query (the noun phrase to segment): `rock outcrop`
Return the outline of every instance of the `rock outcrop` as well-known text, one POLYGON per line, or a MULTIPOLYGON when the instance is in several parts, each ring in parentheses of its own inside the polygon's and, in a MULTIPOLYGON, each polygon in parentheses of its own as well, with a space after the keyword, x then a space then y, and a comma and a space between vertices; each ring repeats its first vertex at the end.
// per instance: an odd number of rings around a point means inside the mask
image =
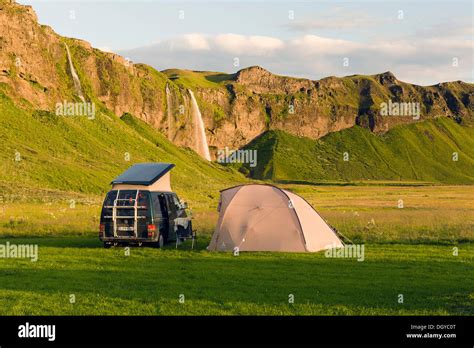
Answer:
MULTIPOLYGON (((212 156, 215 157, 216 150, 224 147, 239 148, 267 130, 280 129, 295 135, 317 139, 329 133, 358 125, 376 132, 384 132, 396 125, 436 117, 449 117, 465 125, 474 121, 474 85, 460 81, 443 83, 426 87, 414 85, 400 81, 390 72, 369 76, 356 75, 341 78, 329 77, 317 81, 275 75, 260 67, 250 67, 208 83, 189 86, 189 82, 182 83, 179 71, 171 76, 143 64, 135 64, 118 55, 97 50, 85 41, 61 37, 49 27, 38 23, 36 15, 31 7, 16 4, 12 1, 0 0, 0 90, 21 105, 35 109, 53 110, 55 104, 64 100, 79 100, 67 58, 66 43, 70 50, 72 62, 81 84, 85 100, 99 105, 97 109, 120 116, 129 113, 145 121, 162 132, 176 144, 193 148, 195 143, 190 100, 187 89, 191 87, 201 111, 212 156), (419 103, 419 115, 384 115, 381 111, 385 104, 419 103)), ((194 72, 208 79, 206 73, 194 72)))

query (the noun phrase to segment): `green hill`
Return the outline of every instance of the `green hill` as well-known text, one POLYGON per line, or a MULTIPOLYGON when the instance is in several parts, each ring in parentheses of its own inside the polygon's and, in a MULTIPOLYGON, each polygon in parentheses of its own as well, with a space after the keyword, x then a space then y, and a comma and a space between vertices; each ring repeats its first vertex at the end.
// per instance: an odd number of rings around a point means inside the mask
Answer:
MULTIPOLYGON (((219 189, 246 180, 232 168, 206 162, 185 146, 193 147, 196 142, 193 109, 188 89, 193 90, 202 115, 211 152, 227 147, 238 148, 252 140, 249 147, 258 149, 258 167, 239 169, 254 178, 289 181, 414 180, 453 183, 473 183, 473 129, 465 125, 472 124, 473 85, 459 81, 424 87, 404 83, 388 72, 371 76, 330 77, 316 81, 276 75, 260 67, 249 67, 232 74, 214 72, 171 69, 160 72, 143 64, 135 64, 120 56, 95 49, 87 42, 58 35, 50 27, 39 24, 33 9, 10 1, 0 1, 0 37, 5 37, 0 52, 0 132, 1 150, 0 194, 22 192, 19 188, 38 190, 56 190, 101 195, 108 189, 110 180, 133 163, 148 161, 170 161, 178 166, 173 172, 173 184, 176 190, 193 197, 198 202, 216 198, 219 189), (401 126, 402 118, 381 117, 377 109, 383 101, 392 100, 420 102, 423 116, 431 121, 401 126), (82 98, 96 107, 96 118, 57 116, 54 109, 57 102, 74 102, 82 98), (376 131, 392 129, 380 137, 366 129, 376 131), (455 119, 464 127, 448 119, 433 119, 439 116, 455 119), (452 161, 453 152, 459 152, 459 161, 452 161), (338 131, 356 123, 367 128, 353 127, 338 131), (311 138, 299 138, 289 133, 306 135, 311 138), (349 160, 343 161, 344 152, 348 152, 349 160), (317 141, 313 139, 329 134, 317 141)), ((410 117, 402 122, 414 122, 410 117)))
POLYGON ((370 180, 421 181, 449 183, 474 183, 474 128, 462 126, 447 118, 440 118, 414 124, 397 126, 383 135, 378 135, 358 126, 330 134, 318 140, 294 136, 282 131, 268 131, 247 145, 245 149, 257 149, 258 165, 252 169, 248 164, 239 169, 253 178, 295 182, 348 181, 370 180), (456 152, 458 157, 457 161, 453 160, 456 152))
POLYGON ((160 133, 128 113, 120 119, 105 109, 96 111, 95 119, 91 120, 84 116, 57 116, 51 112, 34 110, 27 107, 21 108, 17 106, 0 89, 0 121, 2 145, 0 149, 0 189, 3 194, 20 192, 19 188, 35 190, 57 190, 65 192, 77 192, 89 194, 102 194, 108 190, 110 181, 117 175, 134 163, 141 162, 174 162, 176 166, 172 173, 172 187, 186 198, 196 201, 209 200, 208 195, 217 196, 218 190, 241 181, 245 181, 244 177, 232 169, 202 160, 193 150, 180 148, 170 142, 160 133))

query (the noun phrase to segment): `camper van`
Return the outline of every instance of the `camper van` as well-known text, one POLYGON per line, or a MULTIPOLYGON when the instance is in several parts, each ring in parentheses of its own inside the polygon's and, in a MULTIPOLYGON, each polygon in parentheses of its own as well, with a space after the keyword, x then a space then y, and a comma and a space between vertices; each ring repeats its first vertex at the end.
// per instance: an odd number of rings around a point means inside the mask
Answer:
POLYGON ((142 163, 134 165, 111 182, 112 190, 107 193, 102 208, 100 220, 99 237, 106 248, 116 245, 146 245, 161 247, 169 242, 183 240, 193 235, 191 219, 187 211, 187 204, 180 201, 176 193, 171 191, 170 182, 170 172, 175 164, 161 163, 142 163))

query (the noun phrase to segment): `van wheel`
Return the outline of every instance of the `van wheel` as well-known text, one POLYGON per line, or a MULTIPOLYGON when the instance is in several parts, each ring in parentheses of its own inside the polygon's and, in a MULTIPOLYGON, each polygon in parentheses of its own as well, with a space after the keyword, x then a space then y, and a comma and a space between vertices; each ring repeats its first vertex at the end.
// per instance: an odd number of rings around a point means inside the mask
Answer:
POLYGON ((108 242, 104 242, 104 248, 108 249, 111 248, 112 244, 108 242))

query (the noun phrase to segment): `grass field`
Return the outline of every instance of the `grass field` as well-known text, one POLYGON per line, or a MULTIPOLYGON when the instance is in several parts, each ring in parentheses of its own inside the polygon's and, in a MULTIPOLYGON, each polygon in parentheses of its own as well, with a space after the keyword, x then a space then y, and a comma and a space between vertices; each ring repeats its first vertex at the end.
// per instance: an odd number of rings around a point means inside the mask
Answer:
MULTIPOLYGON (((442 185, 430 186, 395 186, 370 184, 359 186, 322 186, 300 185, 280 185, 285 188, 291 190, 307 199, 331 225, 355 242, 454 244, 474 241, 474 186, 446 186, 442 185)), ((10 200, 0 204, 0 237, 82 236, 96 236, 99 222, 99 215, 103 196, 51 191, 43 191, 35 197, 30 192, 28 197, 35 202, 28 201, 22 195, 8 196, 10 200)), ((213 193, 190 202, 194 218, 193 224, 198 230, 200 235, 211 236, 217 219, 217 210, 218 194, 213 193)))
MULTIPOLYGON (((448 158, 455 149, 460 150, 460 162, 445 162, 437 169, 429 164, 430 147, 406 129, 402 135, 422 149, 413 168, 429 168, 423 181, 415 175, 397 176, 389 169, 385 172, 376 159, 380 150, 390 159, 392 146, 387 146, 381 139, 371 138, 363 144, 373 144, 377 149, 369 149, 374 156, 364 156, 364 151, 351 153, 352 158, 361 157, 347 169, 339 159, 336 165, 306 180, 296 174, 312 172, 315 167, 301 167, 300 158, 317 158, 305 139, 281 135, 279 149, 273 159, 278 162, 276 176, 269 177, 308 200, 329 223, 354 242, 365 244, 365 260, 326 258, 324 254, 246 253, 236 256, 225 253, 210 253, 205 250, 216 222, 219 190, 250 181, 234 168, 204 161, 190 149, 179 148, 143 122, 127 114, 120 119, 106 110, 98 110, 95 121, 78 118, 59 118, 48 112, 18 108, 6 95, 0 92, 0 121, 3 145, 0 150, 0 243, 35 244, 39 245, 39 258, 36 263, 26 259, 0 258, 0 315, 31 314, 137 314, 203 315, 218 314, 363 314, 473 314, 474 188, 468 185, 441 185, 440 182, 468 183, 472 173, 472 142, 469 129, 461 129, 448 121, 422 125, 424 131, 437 135, 433 150, 448 158), (133 248, 127 257, 123 248, 103 249, 98 240, 99 213, 104 195, 114 177, 135 162, 171 162, 177 164, 171 175, 173 190, 191 206, 199 238, 197 250, 174 250, 171 246, 165 249, 133 248), (318 185, 297 184, 298 180, 318 182, 318 185), (446 133, 456 135, 454 145, 446 137, 446 133), (301 149, 300 157, 292 153, 293 145, 301 149), (382 182, 370 175, 383 174, 378 179, 393 180, 382 182), (282 166, 295 157, 294 166, 282 166), (290 293, 296 297, 293 304, 288 303, 290 293), (397 302, 400 294, 404 296, 404 304, 397 302), (185 296, 184 304, 178 301, 181 293, 185 296), (75 295, 75 304, 70 303, 70 295, 75 295), (330 183, 323 178, 340 181, 330 183)), ((338 140, 336 135, 326 144, 328 156, 339 154, 338 140)), ((202 83, 219 85, 220 75, 202 79, 202 83)), ((265 147, 259 151, 259 160, 265 165, 265 147)), ((353 144, 358 144, 360 130, 354 130, 353 144)), ((411 173, 411 168, 401 167, 404 173, 411 173)))
MULTIPOLYGON (((87 314, 110 315, 223 315, 231 314, 256 315, 373 315, 474 314, 474 287, 472 259, 474 248, 467 244, 460 246, 458 256, 453 256, 452 246, 402 245, 387 245, 367 244, 364 262, 359 262, 354 259, 328 259, 323 254, 241 253, 238 257, 228 253, 210 253, 203 250, 206 241, 202 240, 196 251, 167 249, 132 248, 128 257, 122 248, 104 250, 95 238, 79 237, 55 238, 21 239, 18 243, 38 243, 40 249, 38 262, 11 259, 0 262, 0 315, 83 315, 87 314), (294 295, 294 303, 289 303, 289 295, 294 295), (403 303, 399 303, 399 294, 403 295, 403 303), (75 303, 70 303, 71 295, 75 296, 75 303)), ((190 249, 185 244, 181 249, 190 249)))
POLYGON ((39 258, 36 263, 26 259, 0 259, 0 315, 102 315, 229 315, 233 314, 256 315, 375 315, 474 314, 474 248, 472 244, 474 237, 474 186, 396 186, 371 184, 359 186, 325 186, 291 185, 284 186, 307 198, 332 225, 355 242, 365 244, 365 260, 326 258, 324 252, 312 254, 274 253, 241 253, 238 257, 228 253, 212 253, 205 250, 218 215, 212 207, 214 199, 208 197, 194 215, 199 237, 196 249, 191 252, 189 242, 176 251, 172 245, 162 250, 149 248, 131 248, 129 257, 124 248, 103 249, 97 237, 98 214, 102 197, 97 195, 44 193, 33 204, 14 197, 0 205, 0 243, 35 244, 39 245, 39 258), (294 304, 288 302, 290 294, 294 295, 294 304), (399 199, 403 199, 403 208, 398 208, 399 199), (399 294, 403 295, 403 303, 398 302, 399 294), (71 294, 75 296, 75 303, 70 303, 71 294), (180 295, 184 295, 184 303, 180 303, 180 295))

